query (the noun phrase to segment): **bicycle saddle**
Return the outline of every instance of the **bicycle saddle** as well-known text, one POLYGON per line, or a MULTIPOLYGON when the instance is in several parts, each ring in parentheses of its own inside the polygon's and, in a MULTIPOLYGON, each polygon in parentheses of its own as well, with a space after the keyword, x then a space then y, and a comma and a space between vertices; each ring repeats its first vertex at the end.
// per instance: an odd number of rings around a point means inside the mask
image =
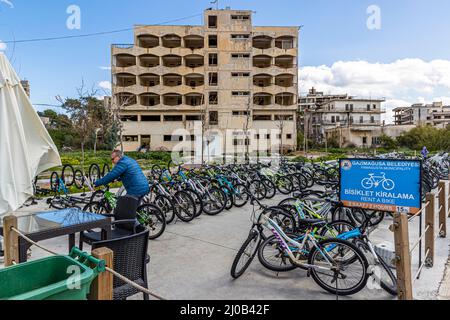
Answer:
POLYGON ((302 219, 300 220, 299 221, 299 226, 300 228, 315 227, 319 227, 319 228, 324 226, 328 223, 326 221, 319 219, 302 219))

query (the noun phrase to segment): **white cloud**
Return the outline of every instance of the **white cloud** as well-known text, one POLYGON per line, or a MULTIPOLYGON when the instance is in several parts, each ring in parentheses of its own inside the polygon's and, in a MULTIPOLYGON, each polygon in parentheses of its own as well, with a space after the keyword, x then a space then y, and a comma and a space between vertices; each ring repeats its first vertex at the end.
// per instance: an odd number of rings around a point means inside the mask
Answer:
POLYGON ((101 66, 99 66, 99 69, 104 70, 111 70, 111 67, 101 66))
POLYGON ((0 52, 3 51, 5 51, 7 48, 7 44, 3 42, 0 40, 0 52))
POLYGON ((450 60, 434 60, 429 62, 419 59, 403 59, 388 63, 372 63, 365 61, 339 61, 330 66, 325 65, 304 67, 300 71, 300 90, 303 95, 312 87, 325 93, 347 93, 351 95, 378 98, 386 98, 385 106, 388 112, 385 117, 388 123, 392 122, 392 109, 399 106, 420 102, 449 101, 448 97, 442 95, 450 89, 450 60))
POLYGON ((102 81, 98 83, 98 86, 103 89, 108 90, 110 91, 112 88, 111 82, 109 81, 102 81))
POLYGON ((9 5, 11 9, 15 7, 14 6, 12 2, 8 0, 0 0, 0 3, 4 3, 8 5, 8 7, 9 5))

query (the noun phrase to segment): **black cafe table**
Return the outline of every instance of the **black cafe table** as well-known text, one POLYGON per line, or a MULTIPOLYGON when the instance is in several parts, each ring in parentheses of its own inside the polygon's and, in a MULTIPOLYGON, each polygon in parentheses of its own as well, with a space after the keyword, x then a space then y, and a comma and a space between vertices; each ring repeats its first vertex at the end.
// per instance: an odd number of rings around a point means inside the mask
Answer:
MULTIPOLYGON (((69 236, 69 252, 75 245, 75 234, 85 231, 96 229, 101 229, 102 236, 102 240, 108 240, 111 236, 111 218, 93 213, 85 212, 77 208, 37 213, 17 217, 17 229, 29 238, 35 242, 51 239, 67 235, 69 236)), ((19 236, 19 263, 27 262, 27 251, 32 245, 19 236)), ((0 218, 0 235, 3 235, 3 220, 0 218)))

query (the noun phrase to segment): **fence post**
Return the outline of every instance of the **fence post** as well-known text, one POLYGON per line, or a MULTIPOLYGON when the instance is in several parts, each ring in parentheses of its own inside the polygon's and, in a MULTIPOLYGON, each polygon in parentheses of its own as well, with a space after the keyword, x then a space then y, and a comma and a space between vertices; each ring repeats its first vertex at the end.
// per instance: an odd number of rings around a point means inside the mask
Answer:
POLYGON ((13 265, 13 262, 19 263, 20 259, 19 258, 19 237, 17 233, 11 230, 13 228, 17 228, 17 216, 6 216, 3 220, 4 245, 5 246, 4 251, 5 260, 4 264, 6 268, 13 265))
MULTIPOLYGON (((113 300, 113 275, 109 272, 104 272, 99 274, 97 278, 92 282, 90 293, 88 299, 91 300, 113 300)), ((113 267, 113 251, 107 248, 100 248, 92 251, 92 256, 98 259, 106 261, 106 266, 112 269, 113 267)))
POLYGON ((439 203, 438 205, 440 209, 439 212, 439 228, 440 232, 439 233, 440 237, 445 238, 446 238, 447 231, 446 222, 447 215, 446 196, 446 182, 442 181, 439 183, 439 187, 441 190, 439 193, 439 203))
POLYGON ((447 199, 447 208, 448 216, 450 219, 450 173, 448 178, 449 182, 448 195, 446 195, 447 199))
POLYGON ((394 233, 395 244, 396 260, 395 258, 396 263, 398 294, 398 300, 413 300, 411 267, 411 261, 409 239, 408 217, 404 214, 396 213, 394 215, 394 222, 392 230, 394 233))
POLYGON ((427 253, 425 262, 426 266, 430 268, 433 267, 434 259, 434 252, 435 230, 435 194, 429 192, 426 197, 426 202, 430 204, 426 207, 425 218, 425 224, 427 229, 425 236, 425 252, 429 252, 427 253))

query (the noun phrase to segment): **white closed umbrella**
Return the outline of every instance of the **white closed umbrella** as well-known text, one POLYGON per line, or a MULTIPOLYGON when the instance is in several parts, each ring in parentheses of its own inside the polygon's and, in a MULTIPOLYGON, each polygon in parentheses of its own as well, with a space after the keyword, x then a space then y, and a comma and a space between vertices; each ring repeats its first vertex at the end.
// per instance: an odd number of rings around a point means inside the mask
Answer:
POLYGON ((27 201, 33 194, 33 180, 40 173, 53 167, 62 165, 57 148, 31 103, 21 84, 20 79, 4 54, 0 53, 0 216, 15 211, 27 201))

